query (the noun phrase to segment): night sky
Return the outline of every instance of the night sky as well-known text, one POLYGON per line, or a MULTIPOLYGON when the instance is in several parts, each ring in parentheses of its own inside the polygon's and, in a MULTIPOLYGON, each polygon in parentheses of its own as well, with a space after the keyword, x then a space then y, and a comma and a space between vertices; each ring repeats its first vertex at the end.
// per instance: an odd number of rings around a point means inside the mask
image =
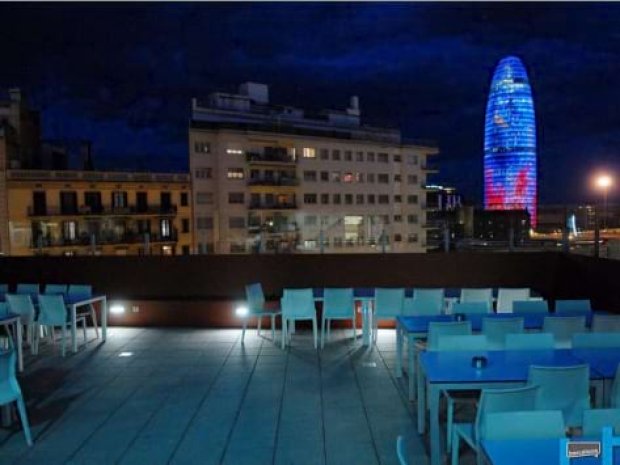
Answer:
POLYGON ((505 55, 515 54, 525 62, 533 89, 538 123, 539 193, 541 203, 571 202, 593 197, 586 179, 596 167, 609 167, 620 177, 620 4, 528 3, 439 3, 409 4, 368 3, 226 4, 204 3, 180 4, 0 4, 0 90, 19 85, 27 92, 33 104, 42 110, 44 135, 49 138, 85 138, 93 140, 97 167, 179 171, 187 169, 187 132, 191 97, 205 97, 214 90, 235 91, 237 84, 250 80, 270 84, 271 101, 309 108, 345 108, 351 95, 358 95, 367 123, 399 125, 407 138, 437 140, 441 151, 438 161, 442 173, 433 180, 458 186, 470 202, 482 201, 482 154, 484 114, 488 87, 495 64, 505 55))

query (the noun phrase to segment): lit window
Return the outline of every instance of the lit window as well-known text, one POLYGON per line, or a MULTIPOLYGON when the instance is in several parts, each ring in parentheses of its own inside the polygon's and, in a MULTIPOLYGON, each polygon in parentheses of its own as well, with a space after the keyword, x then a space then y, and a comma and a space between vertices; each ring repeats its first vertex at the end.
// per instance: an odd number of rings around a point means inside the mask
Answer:
POLYGON ((312 158, 312 159, 316 158, 316 149, 314 148, 304 147, 303 150, 303 158, 312 158))
POLYGON ((353 173, 349 172, 345 172, 347 173, 344 173, 343 180, 344 183, 352 183, 354 179, 353 173))
POLYGON ((228 168, 227 173, 227 177, 228 179, 239 180, 243 180, 245 176, 244 173, 244 169, 242 168, 228 168))
POLYGON ((309 249, 315 249, 317 246, 317 241, 315 240, 304 240, 304 248, 309 249))
POLYGON ((236 149, 228 148, 226 151, 227 154, 237 155, 241 155, 244 153, 243 150, 239 149, 236 149))

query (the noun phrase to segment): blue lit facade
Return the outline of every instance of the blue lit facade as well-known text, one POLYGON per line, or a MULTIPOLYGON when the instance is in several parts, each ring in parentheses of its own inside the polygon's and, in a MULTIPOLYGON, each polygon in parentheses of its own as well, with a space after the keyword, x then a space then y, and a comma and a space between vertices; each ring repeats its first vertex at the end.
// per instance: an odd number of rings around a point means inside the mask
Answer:
POLYGON ((534 107, 530 84, 525 68, 521 60, 515 57, 506 57, 501 60, 495 70, 492 81, 486 110, 484 152, 484 180, 485 188, 484 197, 485 209, 496 210, 528 209, 532 226, 536 226, 537 212, 537 172, 536 131, 534 107))

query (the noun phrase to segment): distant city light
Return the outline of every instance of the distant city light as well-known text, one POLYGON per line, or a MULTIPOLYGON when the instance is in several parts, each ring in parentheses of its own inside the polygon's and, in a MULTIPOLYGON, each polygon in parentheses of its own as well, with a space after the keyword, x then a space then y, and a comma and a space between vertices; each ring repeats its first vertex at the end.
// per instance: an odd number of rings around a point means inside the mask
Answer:
POLYGON ((125 313, 125 307, 122 305, 117 304, 111 306, 110 311, 113 314, 121 314, 125 313))
POLYGON ((240 317, 244 317, 248 315, 249 311, 247 307, 243 306, 238 306, 235 311, 236 315, 240 317))
POLYGON ((611 176, 607 174, 601 174, 603 175, 599 175, 596 179, 596 186, 600 188, 605 189, 609 188, 613 183, 613 180, 611 176))

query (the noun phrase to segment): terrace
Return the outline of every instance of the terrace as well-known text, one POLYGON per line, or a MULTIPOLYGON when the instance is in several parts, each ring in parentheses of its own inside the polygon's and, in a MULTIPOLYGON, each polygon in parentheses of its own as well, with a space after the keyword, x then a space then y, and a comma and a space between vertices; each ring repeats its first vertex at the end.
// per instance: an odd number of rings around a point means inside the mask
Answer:
MULTIPOLYGON (((589 297, 595 309, 613 312, 620 307, 620 296, 615 289, 620 263, 554 253, 497 254, 479 254, 312 256, 75 257, 70 259, 47 257, 3 259, 0 281, 14 285, 21 282, 58 283, 91 283, 97 291, 107 294, 110 306, 122 306, 126 312, 110 314, 107 342, 95 339, 91 328, 86 345, 78 338, 78 352, 61 357, 59 347, 41 343, 40 353, 34 357, 26 348, 25 371, 18 376, 25 398, 35 445, 27 447, 18 421, 0 429, 0 463, 26 464, 208 464, 399 464, 395 448, 396 436, 404 436, 409 464, 428 463, 432 446, 429 433, 418 435, 417 402, 408 400, 408 376, 396 377, 396 336, 391 322, 382 325, 376 346, 364 346, 359 337, 353 342, 348 328, 336 327, 324 349, 314 350, 309 326, 299 325, 290 347, 282 351, 278 326, 275 345, 269 331, 247 330, 243 344, 235 310, 244 299, 244 284, 261 281, 268 297, 279 297, 283 288, 352 286, 357 287, 530 287, 547 300, 589 297)), ((471 420, 474 414, 471 406, 457 411, 456 421, 471 420)), ((475 453, 464 447, 460 464, 475 464, 475 453)))

